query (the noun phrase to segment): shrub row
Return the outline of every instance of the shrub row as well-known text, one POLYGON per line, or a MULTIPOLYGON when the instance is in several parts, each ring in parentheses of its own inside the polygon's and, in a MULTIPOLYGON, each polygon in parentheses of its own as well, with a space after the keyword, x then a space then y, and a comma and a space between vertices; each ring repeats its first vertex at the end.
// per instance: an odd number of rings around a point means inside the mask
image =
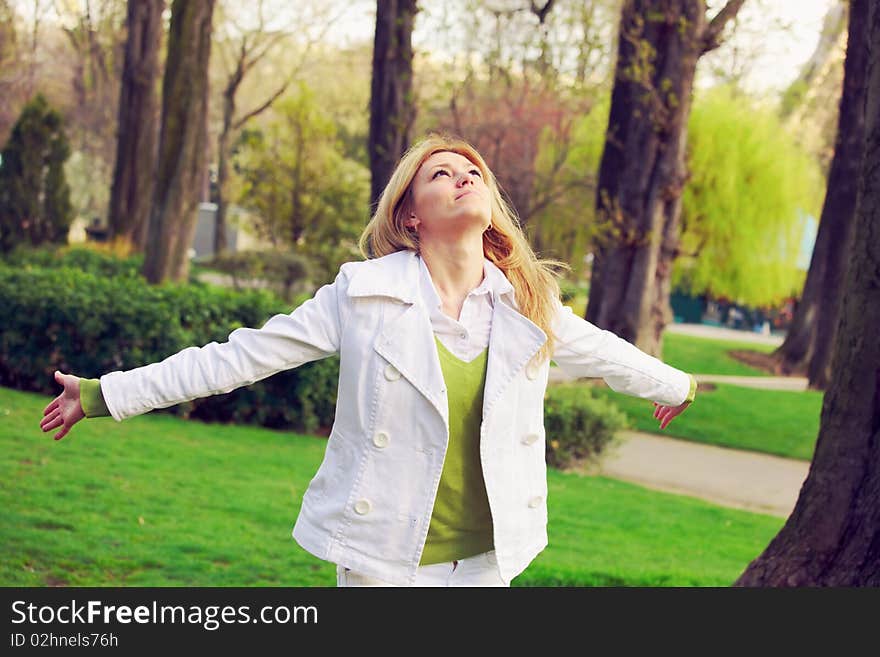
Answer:
MULTIPOLYGON (((0 341, 0 385, 50 394, 59 393, 51 374, 57 369, 91 379, 111 371, 129 369, 161 360, 188 346, 226 341, 230 332, 242 326, 261 326, 273 314, 291 311, 280 300, 264 291, 239 292, 200 285, 147 286, 139 276, 102 276, 71 267, 42 268, 32 267, 14 268, 0 265, 0 317, 4 318, 0 341)), ((173 412, 206 420, 252 422, 266 426, 312 432, 332 423, 338 374, 338 359, 328 359, 279 374, 232 393, 204 398, 174 407, 173 412)))

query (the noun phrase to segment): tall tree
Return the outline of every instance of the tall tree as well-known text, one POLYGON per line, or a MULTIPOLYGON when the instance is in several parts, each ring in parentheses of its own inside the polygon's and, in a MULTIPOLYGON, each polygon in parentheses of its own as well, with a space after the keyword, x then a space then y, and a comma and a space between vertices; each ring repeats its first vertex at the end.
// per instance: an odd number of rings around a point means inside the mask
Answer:
POLYGON ((371 172, 371 202, 375 203, 389 179, 397 161, 409 145, 411 128, 415 115, 415 105, 412 90, 412 65, 413 53, 411 37, 417 10, 416 0, 378 0, 374 41, 368 146, 371 172))
POLYGON ((842 290, 843 306, 835 346, 831 380, 824 397, 819 434, 812 465, 794 510, 781 531, 735 583, 741 586, 880 586, 880 454, 880 344, 875 335, 880 319, 880 0, 867 1, 869 15, 861 18, 869 30, 869 53, 864 154, 860 168, 854 237, 849 255, 850 264, 842 290))
POLYGON ((73 218, 69 187, 65 179, 64 165, 70 152, 61 114, 50 106, 41 94, 26 104, 0 157, 0 253, 7 252, 20 244, 66 243, 69 226, 73 218))
POLYGON ((824 389, 829 381, 830 361, 839 314, 839 290, 843 282, 851 238, 857 190, 858 173, 864 145, 865 77, 867 62, 867 0, 851 0, 842 97, 840 101, 837 136, 819 228, 804 288, 791 328, 775 355, 784 371, 801 371, 806 367, 811 388, 824 389))
POLYGON ((681 195, 686 178, 685 155, 686 133, 694 77, 699 57, 720 45, 724 28, 737 14, 745 0, 731 0, 709 21, 705 0, 624 0, 620 24, 617 62, 605 148, 600 166, 596 205, 604 236, 594 252, 591 287, 586 318, 593 323, 614 332, 651 354, 660 354, 663 330, 672 317, 669 299, 672 264, 678 248, 681 195))
POLYGON ((174 0, 173 4, 163 85, 162 110, 156 183, 149 221, 143 273, 149 282, 158 283, 168 279, 181 280, 187 276, 189 264, 188 253, 193 237, 206 168, 208 73, 214 0, 174 0))
POLYGON ((127 8, 127 36, 122 80, 119 101, 116 157, 109 208, 108 221, 111 236, 127 239, 141 250, 144 245, 153 191, 158 129, 158 103, 156 84, 159 68, 159 51, 162 33, 161 17, 165 6, 165 0, 129 0, 127 8))

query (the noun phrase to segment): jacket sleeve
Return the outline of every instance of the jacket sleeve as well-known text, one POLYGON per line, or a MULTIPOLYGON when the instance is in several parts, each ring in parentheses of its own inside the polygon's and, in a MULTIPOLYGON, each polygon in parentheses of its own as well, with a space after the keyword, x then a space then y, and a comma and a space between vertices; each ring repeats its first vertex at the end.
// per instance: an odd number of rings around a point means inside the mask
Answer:
POLYGON ((616 392, 651 400, 667 405, 677 406, 690 399, 696 388, 695 381, 689 374, 670 366, 640 350, 630 343, 607 330, 603 330, 573 314, 572 310, 557 300, 557 311, 553 327, 556 341, 552 358, 565 373, 576 378, 601 378, 616 392))
POLYGON ((110 415, 118 421, 155 409, 167 407, 197 398, 226 392, 309 362, 331 356, 339 351, 348 276, 344 264, 334 282, 321 287, 314 296, 290 313, 272 316, 260 329, 240 328, 233 331, 224 344, 213 342, 201 347, 189 347, 159 362, 130 370, 113 372, 100 377, 100 388, 110 415))

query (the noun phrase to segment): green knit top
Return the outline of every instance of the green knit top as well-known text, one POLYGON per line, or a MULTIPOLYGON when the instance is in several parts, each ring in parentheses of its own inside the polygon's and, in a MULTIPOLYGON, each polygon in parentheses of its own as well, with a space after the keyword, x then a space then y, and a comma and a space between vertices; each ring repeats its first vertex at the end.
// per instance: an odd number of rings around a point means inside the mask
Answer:
POLYGON ((464 362, 449 352, 435 336, 442 371, 447 391, 449 424, 449 439, 441 477, 433 509, 427 539, 421 559, 421 565, 457 560, 492 550, 494 546, 492 519, 482 471, 480 453, 480 429, 482 421, 483 393, 485 383, 488 357, 487 349, 470 362, 464 362))

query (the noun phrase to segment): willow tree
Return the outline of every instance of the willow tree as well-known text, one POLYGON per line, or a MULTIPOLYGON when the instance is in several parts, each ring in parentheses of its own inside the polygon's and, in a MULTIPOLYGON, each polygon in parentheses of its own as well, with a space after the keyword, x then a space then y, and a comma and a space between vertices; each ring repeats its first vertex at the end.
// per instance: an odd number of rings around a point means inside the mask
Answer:
POLYGON ((686 130, 697 63, 702 55, 720 45, 724 28, 734 18, 746 0, 729 0, 713 18, 708 19, 706 0, 624 0, 619 31, 617 63, 605 147, 601 161, 596 199, 597 216, 604 228, 604 237, 594 252, 591 291, 585 319, 614 332, 651 354, 660 353, 663 327, 673 318, 669 302, 672 265, 678 248, 681 195, 686 178, 685 160, 686 130))
POLYGON ((805 216, 817 214, 821 202, 822 176, 818 164, 798 143, 795 136, 783 129, 776 111, 733 94, 729 87, 719 87, 702 94, 695 103, 688 127, 687 165, 691 174, 682 196, 681 238, 673 270, 673 285, 694 295, 707 294, 726 297, 750 306, 771 306, 795 293, 803 285, 803 273, 797 267, 805 216))
POLYGON ((206 170, 205 148, 207 136, 208 66, 210 54, 212 18, 215 0, 174 0, 173 4, 162 95, 162 114, 159 144, 159 159, 145 251, 144 275, 151 283, 184 279, 188 273, 188 253, 195 229, 197 211, 206 170))
POLYGON ((880 340, 876 340, 876 328, 880 323, 880 0, 868 0, 869 15, 864 23, 869 26, 865 139, 864 154, 860 164, 853 241, 848 256, 850 262, 843 285, 838 292, 842 299, 840 323, 836 337, 831 378, 824 398, 818 439, 810 470, 793 511, 780 532, 758 558, 752 562, 736 582, 739 586, 880 586, 880 454, 880 340))

